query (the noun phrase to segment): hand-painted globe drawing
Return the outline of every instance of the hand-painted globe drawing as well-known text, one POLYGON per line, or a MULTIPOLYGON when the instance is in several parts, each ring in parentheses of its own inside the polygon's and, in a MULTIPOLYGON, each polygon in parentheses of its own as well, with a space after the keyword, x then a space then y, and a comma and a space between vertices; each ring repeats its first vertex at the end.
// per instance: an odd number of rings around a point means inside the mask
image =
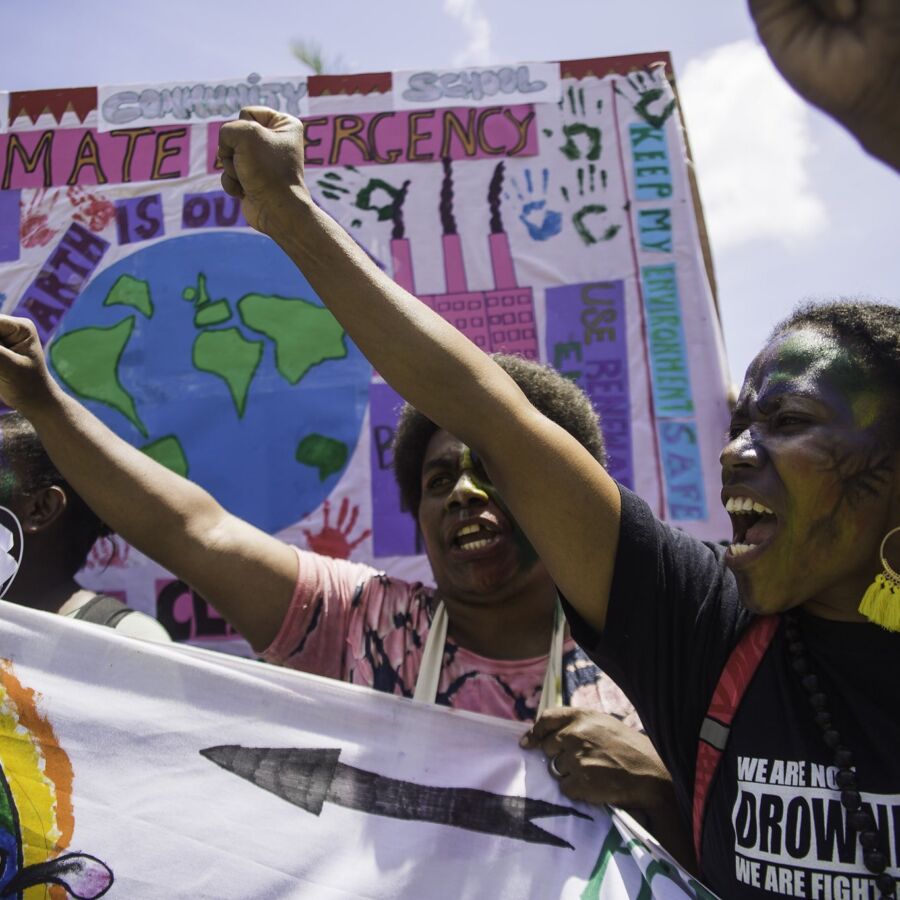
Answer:
POLYGON ((140 249, 106 269, 91 282, 68 313, 48 350, 51 366, 63 386, 82 401, 115 432, 156 459, 206 488, 230 511, 270 532, 289 526, 319 506, 342 474, 358 440, 367 401, 371 367, 292 263, 272 241, 254 234, 211 232, 174 238, 140 249))

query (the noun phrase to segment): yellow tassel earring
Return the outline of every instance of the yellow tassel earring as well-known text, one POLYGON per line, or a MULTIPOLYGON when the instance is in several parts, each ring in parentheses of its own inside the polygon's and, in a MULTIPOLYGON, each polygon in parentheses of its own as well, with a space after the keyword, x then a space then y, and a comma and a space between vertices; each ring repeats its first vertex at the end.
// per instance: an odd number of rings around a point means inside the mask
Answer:
POLYGON ((881 544, 879 553, 884 571, 876 576, 873 582, 868 588, 859 607, 860 613, 873 622, 890 631, 900 632, 900 576, 890 565, 885 557, 885 547, 889 539, 895 534, 900 533, 900 527, 896 527, 886 534, 881 544))

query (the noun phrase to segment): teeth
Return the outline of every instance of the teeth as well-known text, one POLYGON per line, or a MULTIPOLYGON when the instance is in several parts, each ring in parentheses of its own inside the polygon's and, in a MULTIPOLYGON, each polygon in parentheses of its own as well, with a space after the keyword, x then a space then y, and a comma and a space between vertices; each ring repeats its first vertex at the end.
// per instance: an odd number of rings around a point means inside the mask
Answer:
POLYGON ((463 551, 470 551, 480 549, 487 546, 491 543, 491 539, 482 539, 470 542, 460 546, 463 551))
POLYGON ((758 514, 773 514, 772 510, 762 504, 758 503, 747 497, 730 497, 726 499, 725 508, 728 513, 747 513, 754 512, 758 514))
POLYGON ((481 530, 481 526, 477 524, 470 524, 462 527, 457 533, 457 538, 462 536, 479 532, 481 530))
POLYGON ((734 543, 729 545, 729 550, 732 556, 739 556, 754 548, 756 545, 743 543, 734 543))

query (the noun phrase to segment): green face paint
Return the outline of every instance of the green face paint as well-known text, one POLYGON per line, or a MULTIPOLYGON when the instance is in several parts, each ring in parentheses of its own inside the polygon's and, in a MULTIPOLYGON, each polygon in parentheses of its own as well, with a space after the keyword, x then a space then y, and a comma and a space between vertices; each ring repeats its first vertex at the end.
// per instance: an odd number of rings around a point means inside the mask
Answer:
POLYGON ((729 497, 751 499, 769 510, 759 519, 732 512, 735 539, 726 561, 737 577, 743 600, 752 610, 763 613, 780 612, 802 603, 812 612, 850 621, 871 578, 881 532, 872 525, 892 519, 892 485, 899 459, 895 438, 883 427, 889 418, 884 392, 872 371, 846 341, 807 327, 779 336, 759 354, 749 371, 732 419, 731 439, 722 452, 723 484, 729 497))
POLYGON ((0 435, 0 505, 9 506, 14 496, 17 486, 17 480, 8 451, 6 442, 1 432, 0 435))

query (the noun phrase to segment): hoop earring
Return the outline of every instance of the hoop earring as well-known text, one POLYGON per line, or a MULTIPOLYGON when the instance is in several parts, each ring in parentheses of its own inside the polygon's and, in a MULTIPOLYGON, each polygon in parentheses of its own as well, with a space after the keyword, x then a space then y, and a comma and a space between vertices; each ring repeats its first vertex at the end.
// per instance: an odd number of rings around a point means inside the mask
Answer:
POLYGON ((881 543, 879 553, 884 571, 876 576, 873 582, 868 588, 859 607, 859 612, 872 622, 890 631, 900 632, 900 575, 890 565, 885 557, 885 547, 889 539, 900 531, 900 525, 887 533, 881 543))

